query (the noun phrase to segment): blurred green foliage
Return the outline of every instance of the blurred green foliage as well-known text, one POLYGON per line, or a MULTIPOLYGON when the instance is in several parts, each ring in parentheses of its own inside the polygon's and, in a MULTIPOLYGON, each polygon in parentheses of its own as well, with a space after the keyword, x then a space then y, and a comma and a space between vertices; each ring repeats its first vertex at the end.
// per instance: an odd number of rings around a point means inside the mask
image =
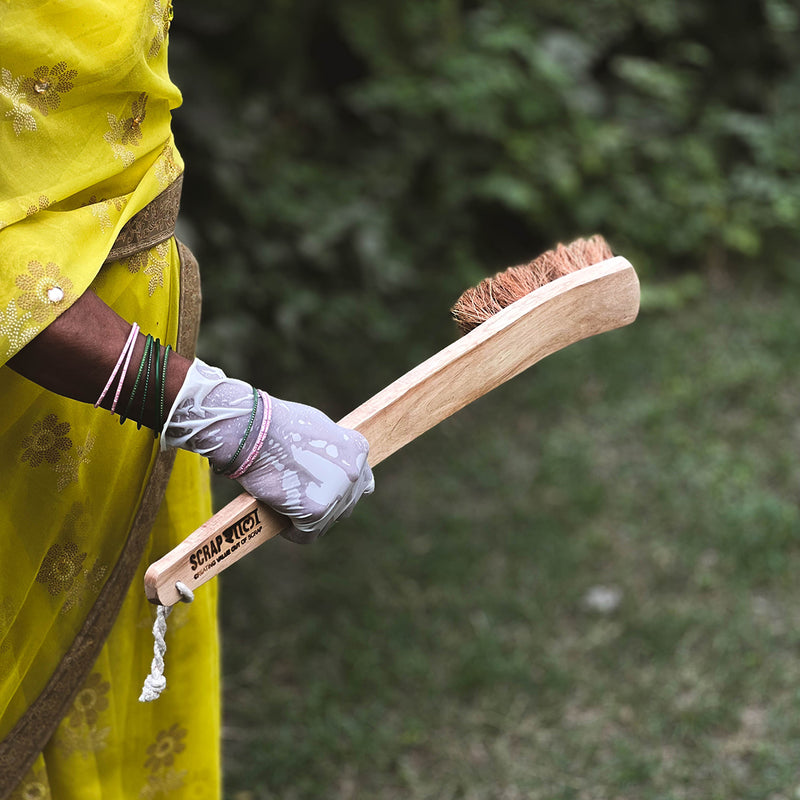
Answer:
POLYGON ((721 6, 708 0, 604 0, 509 2, 505 0, 416 0, 412 3, 377 3, 366 0, 229 0, 225 5, 198 0, 179 8, 171 36, 173 75, 185 93, 185 107, 176 114, 176 135, 187 162, 184 234, 199 254, 204 271, 206 325, 201 352, 234 371, 295 390, 310 371, 326 398, 357 401, 452 337, 446 311, 460 291, 490 273, 579 235, 601 232, 649 278, 694 272, 747 271, 769 281, 800 282, 795 252, 800 241, 800 65, 797 61, 800 13, 791 0, 753 0, 721 6))

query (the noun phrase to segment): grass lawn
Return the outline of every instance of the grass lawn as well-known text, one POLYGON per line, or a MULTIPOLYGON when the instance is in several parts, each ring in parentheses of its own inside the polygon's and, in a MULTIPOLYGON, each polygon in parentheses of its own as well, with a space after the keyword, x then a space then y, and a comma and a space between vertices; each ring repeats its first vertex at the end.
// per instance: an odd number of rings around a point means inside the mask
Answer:
POLYGON ((674 311, 644 313, 632 327, 575 345, 553 356, 429 433, 377 468, 377 491, 328 537, 308 549, 273 541, 223 574, 226 796, 235 800, 362 800, 612 800, 793 800, 800 797, 800 601, 795 583, 800 567, 800 318, 797 295, 734 289, 704 296, 674 311))

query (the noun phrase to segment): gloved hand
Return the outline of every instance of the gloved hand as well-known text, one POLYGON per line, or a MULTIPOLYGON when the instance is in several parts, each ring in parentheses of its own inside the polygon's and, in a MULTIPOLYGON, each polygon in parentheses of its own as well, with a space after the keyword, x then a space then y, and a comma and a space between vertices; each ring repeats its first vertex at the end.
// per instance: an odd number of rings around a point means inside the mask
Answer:
POLYGON ((339 519, 349 515, 360 497, 374 491, 374 480, 367 461, 368 443, 361 434, 341 427, 315 408, 270 397, 244 382, 227 378, 223 372, 195 359, 168 416, 162 437, 162 447, 179 447, 207 456, 215 470, 235 478, 248 493, 290 519, 295 528, 283 533, 285 537, 298 543, 309 543, 322 535, 339 519))

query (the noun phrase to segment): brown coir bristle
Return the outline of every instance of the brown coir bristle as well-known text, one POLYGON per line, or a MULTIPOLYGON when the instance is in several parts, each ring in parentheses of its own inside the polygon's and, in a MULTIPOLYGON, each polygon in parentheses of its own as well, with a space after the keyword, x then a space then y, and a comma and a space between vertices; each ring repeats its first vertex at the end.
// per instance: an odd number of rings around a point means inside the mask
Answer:
POLYGON ((578 239, 567 245, 560 244, 527 264, 509 268, 491 278, 486 278, 477 286, 466 290, 452 308, 452 315, 463 333, 467 333, 507 306, 529 293, 562 276, 613 257, 612 251, 602 236, 596 235, 588 239, 578 239))

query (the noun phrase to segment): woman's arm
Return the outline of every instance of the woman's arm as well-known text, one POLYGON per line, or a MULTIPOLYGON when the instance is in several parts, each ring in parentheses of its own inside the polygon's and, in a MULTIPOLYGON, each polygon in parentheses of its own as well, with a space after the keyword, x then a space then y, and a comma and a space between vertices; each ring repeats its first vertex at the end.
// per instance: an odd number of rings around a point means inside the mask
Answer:
MULTIPOLYGON (((22 376, 57 394, 86 403, 95 403, 113 370, 131 331, 131 324, 121 317, 91 291, 86 291, 73 305, 46 328, 8 362, 9 366, 22 376)), ((192 361, 172 352, 169 357, 164 400, 165 410, 171 408, 192 361)), ((130 364, 137 365, 141 362, 145 345, 145 335, 139 333, 130 364)), ((145 409, 144 425, 155 427, 155 399, 152 393, 145 409)), ((122 397, 129 398, 135 379, 136 369, 128 369, 122 389, 122 397)), ((109 392, 100 404, 110 410, 114 394, 109 392)))
MULTIPOLYGON (((169 357, 163 405, 169 419, 157 419, 155 392, 150 392, 141 422, 163 433, 163 445, 185 449, 206 456, 215 469, 237 480, 250 494, 290 518, 296 528, 282 534, 293 541, 308 543, 326 532, 336 520, 349 514, 361 495, 372 492, 375 483, 367 460, 368 444, 361 434, 342 428, 316 408, 274 398, 244 382, 228 378, 221 370, 176 355, 169 357)), ((131 325, 89 290, 8 362, 22 376, 57 394, 88 403, 96 403, 118 361, 131 332, 131 325)), ((145 336, 140 333, 122 387, 121 402, 126 402, 134 388, 137 368, 144 356, 145 336)), ((114 394, 109 391, 101 405, 110 410, 114 394)))

